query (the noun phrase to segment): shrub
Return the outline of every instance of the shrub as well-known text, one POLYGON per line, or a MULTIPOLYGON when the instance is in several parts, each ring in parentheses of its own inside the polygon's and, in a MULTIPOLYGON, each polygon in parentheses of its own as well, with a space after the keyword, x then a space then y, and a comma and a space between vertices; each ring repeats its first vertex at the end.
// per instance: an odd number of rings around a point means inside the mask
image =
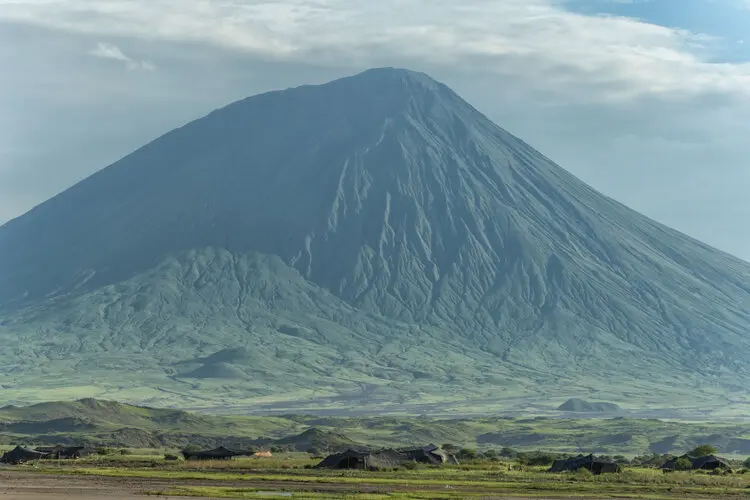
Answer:
POLYGON ((687 458, 683 458, 678 459, 675 463, 675 467, 674 465, 675 470, 681 470, 683 471, 692 469, 692 461, 687 458))
POLYGON ((743 466, 748 469, 750 469, 750 458, 749 458, 744 461, 743 466))
POLYGON ((120 449, 119 452, 119 454, 124 456, 133 454, 131 450, 127 449, 120 449))
POLYGON ((650 454, 648 455, 638 456, 634 458, 631 462, 632 465, 654 467, 660 467, 670 460, 676 457, 670 455, 650 454))
POLYGON ((580 468, 575 471, 575 477, 579 479, 589 479, 593 477, 593 473, 589 470, 585 468, 580 468))
POLYGON ((413 461, 407 461, 402 464, 403 468, 407 469, 408 470, 413 470, 417 469, 417 463, 413 461))
POLYGON ((476 450, 472 449, 462 448, 458 453, 458 458, 466 460, 472 460, 477 458, 477 454, 476 450))
POLYGON ((526 464, 530 466, 548 466, 552 464, 557 458, 557 454, 547 453, 536 453, 530 455, 527 459, 526 464))

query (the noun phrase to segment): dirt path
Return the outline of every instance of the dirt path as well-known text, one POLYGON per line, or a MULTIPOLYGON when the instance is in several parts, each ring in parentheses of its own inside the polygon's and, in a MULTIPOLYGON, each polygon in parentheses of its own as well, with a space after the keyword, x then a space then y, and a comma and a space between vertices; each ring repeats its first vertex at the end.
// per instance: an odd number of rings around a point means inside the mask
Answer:
MULTIPOLYGON (((15 469, 1 469, 0 474, 0 500, 49 500, 53 499, 78 500, 142 500, 149 498, 184 500, 184 497, 162 496, 145 497, 146 492, 168 491, 176 487, 193 487, 206 486, 255 489, 271 492, 312 491, 331 494, 330 498, 335 499, 337 493, 349 492, 355 489, 360 492, 376 493, 415 490, 447 491, 443 488, 436 486, 431 487, 402 485, 381 485, 330 483, 318 483, 283 481, 255 481, 251 479, 239 481, 176 480, 90 476, 54 475, 37 473, 15 469)), ((489 493, 481 499, 490 500, 555 500, 549 497, 526 497, 522 499, 504 496, 497 496, 489 493)), ((461 491, 482 493, 486 491, 479 482, 475 488, 462 488, 461 491)), ((575 497, 566 497, 571 500, 575 497)))

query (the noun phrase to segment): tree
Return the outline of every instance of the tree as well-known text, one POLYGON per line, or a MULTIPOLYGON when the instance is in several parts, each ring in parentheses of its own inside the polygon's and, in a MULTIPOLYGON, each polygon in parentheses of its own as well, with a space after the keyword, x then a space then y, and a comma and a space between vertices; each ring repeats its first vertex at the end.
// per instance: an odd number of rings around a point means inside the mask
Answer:
POLYGON ((472 449, 462 448, 458 453, 458 458, 464 459, 467 460, 472 460, 477 458, 477 454, 476 450, 472 449))
POLYGON ((749 458, 744 461, 743 466, 748 469, 750 469, 750 458, 749 458))
POLYGON ((694 457, 700 457, 709 455, 713 455, 717 453, 717 449, 711 445, 705 444, 697 447, 688 453, 690 455, 694 457))

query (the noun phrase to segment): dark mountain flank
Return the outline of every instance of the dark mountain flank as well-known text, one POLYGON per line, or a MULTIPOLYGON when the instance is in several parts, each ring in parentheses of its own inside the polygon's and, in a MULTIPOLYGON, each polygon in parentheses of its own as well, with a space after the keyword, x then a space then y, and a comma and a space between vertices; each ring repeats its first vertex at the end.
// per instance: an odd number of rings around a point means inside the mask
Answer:
POLYGON ((529 395, 597 393, 597 399, 665 402, 665 397, 695 402, 746 385, 750 363, 750 265, 661 225, 600 194, 506 131, 502 130, 448 88, 425 75, 399 69, 376 69, 326 84, 266 93, 237 102, 165 135, 0 228, 0 382, 8 399, 29 399, 34 390, 64 386, 72 393, 187 406, 225 404, 301 408, 306 405, 375 408, 395 403, 483 408, 529 395))

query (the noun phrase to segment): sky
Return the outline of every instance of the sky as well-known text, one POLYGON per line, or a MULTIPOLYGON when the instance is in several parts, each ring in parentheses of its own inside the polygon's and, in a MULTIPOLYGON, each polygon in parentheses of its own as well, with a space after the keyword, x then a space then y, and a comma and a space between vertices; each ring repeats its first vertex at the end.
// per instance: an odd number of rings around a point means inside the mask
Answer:
POLYGON ((448 85, 499 124, 599 190, 653 218, 744 259, 750 260, 750 139, 750 0, 312 0, 0 0, 0 224, 21 214, 159 136, 232 101, 269 90, 332 80, 372 67, 393 66, 423 71, 448 85))

